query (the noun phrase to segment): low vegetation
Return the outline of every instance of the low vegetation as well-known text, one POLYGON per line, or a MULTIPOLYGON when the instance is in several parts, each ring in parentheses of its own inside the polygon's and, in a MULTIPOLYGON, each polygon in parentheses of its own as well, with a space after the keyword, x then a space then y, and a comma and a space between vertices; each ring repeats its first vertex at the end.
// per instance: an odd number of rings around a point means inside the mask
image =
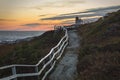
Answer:
POLYGON ((81 41, 81 45, 79 55, 79 60, 77 68, 78 70, 78 76, 79 76, 77 80, 120 80, 120 9, 119 11, 107 14, 104 18, 100 18, 98 21, 91 23, 80 26, 79 31, 78 29, 80 37, 82 37, 81 41))
POLYGON ((54 47, 60 40, 64 34, 64 32, 63 31, 59 31, 55 33, 54 31, 49 31, 47 32, 46 32, 42 35, 38 37, 36 37, 30 41, 23 41, 18 43, 12 44, 8 44, 0 45, 0 66, 8 65, 13 64, 35 64, 43 57, 47 54, 48 54, 52 47, 54 47))

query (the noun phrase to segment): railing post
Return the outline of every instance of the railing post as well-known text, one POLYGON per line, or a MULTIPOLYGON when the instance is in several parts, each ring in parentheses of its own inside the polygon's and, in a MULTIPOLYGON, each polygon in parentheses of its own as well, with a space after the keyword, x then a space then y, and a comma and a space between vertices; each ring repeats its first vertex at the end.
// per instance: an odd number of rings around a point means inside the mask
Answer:
POLYGON ((59 49, 61 44, 57 47, 57 52, 59 49))
POLYGON ((38 70, 38 66, 35 67, 35 71, 37 74, 38 70))
MULTIPOLYGON (((16 75, 16 66, 13 66, 12 69, 12 74, 15 75, 16 75)), ((17 80, 17 78, 12 79, 15 80, 17 80)))
MULTIPOLYGON (((54 54, 54 49, 49 57, 50 61, 51 59, 52 58, 54 54)), ((50 65, 51 67, 53 63, 51 61, 50 65)))
MULTIPOLYGON (((38 73, 38 66, 35 66, 35 73, 38 73)), ((37 79, 39 80, 40 78, 38 74, 37 79)))

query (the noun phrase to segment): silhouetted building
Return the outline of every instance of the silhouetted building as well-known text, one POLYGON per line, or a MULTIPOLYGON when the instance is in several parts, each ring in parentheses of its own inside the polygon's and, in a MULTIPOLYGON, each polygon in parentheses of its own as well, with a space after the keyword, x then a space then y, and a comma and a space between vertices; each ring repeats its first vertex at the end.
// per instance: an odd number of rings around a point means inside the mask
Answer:
POLYGON ((80 17, 76 17, 75 20, 75 26, 77 27, 81 25, 83 21, 80 19, 78 18, 80 17))
POLYGON ((73 29, 79 27, 83 24, 84 24, 83 20, 81 19, 78 18, 80 17, 75 17, 75 24, 70 25, 66 26, 64 26, 68 29, 73 29))

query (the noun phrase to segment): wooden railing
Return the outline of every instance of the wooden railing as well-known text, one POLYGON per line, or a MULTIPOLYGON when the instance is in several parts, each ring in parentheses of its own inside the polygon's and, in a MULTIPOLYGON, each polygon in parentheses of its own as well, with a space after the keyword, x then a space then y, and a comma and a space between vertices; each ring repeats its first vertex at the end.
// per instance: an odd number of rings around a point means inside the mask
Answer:
MULTIPOLYGON (((46 77, 51 71, 54 67, 57 61, 61 56, 62 55, 64 50, 68 44, 68 33, 66 28, 62 27, 62 28, 65 32, 65 34, 56 46, 52 48, 50 52, 44 57, 35 65, 17 65, 19 64, 12 65, 1 67, 0 66, 0 71, 4 71, 3 72, 8 69, 10 74, 5 75, 3 74, 4 77, 1 77, 0 80, 16 80, 21 77, 33 77, 33 76, 37 77, 38 80, 45 80, 46 77), (29 68, 33 70, 30 72, 19 72, 18 69, 29 69, 29 68)), ((2 75, 1 73, 0 75, 2 75)))

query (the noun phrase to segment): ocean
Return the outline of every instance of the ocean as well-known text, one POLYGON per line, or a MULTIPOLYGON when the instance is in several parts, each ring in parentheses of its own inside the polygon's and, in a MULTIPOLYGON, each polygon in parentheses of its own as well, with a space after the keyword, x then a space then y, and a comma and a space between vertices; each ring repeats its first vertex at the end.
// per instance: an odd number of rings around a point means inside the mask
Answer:
POLYGON ((42 35, 45 31, 0 31, 0 43, 15 42, 13 41, 20 40, 30 38, 42 35))

